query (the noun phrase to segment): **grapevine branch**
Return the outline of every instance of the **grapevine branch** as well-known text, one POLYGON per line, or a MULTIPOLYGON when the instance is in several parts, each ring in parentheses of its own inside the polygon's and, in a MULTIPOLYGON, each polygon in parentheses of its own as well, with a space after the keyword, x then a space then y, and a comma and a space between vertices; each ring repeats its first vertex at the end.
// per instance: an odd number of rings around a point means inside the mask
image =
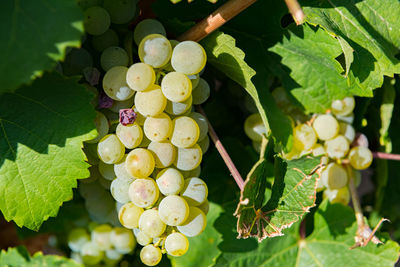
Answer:
POLYGON ((395 154, 380 152, 372 152, 374 158, 390 160, 395 160, 400 161, 400 154, 395 154))

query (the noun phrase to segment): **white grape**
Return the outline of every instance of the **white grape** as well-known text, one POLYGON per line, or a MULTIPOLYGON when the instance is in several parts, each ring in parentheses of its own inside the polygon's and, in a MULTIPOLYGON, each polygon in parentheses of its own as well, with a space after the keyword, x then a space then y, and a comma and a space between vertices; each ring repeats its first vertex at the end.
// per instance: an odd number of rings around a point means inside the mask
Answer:
POLYGON ((104 4, 103 4, 105 8, 109 13, 110 14, 111 22, 115 24, 124 24, 129 22, 135 16, 136 10, 136 0, 104 0, 104 4))
POLYGON ((208 189, 206 183, 201 179, 196 177, 192 177, 192 178, 185 179, 185 185, 180 195, 185 199, 190 206, 197 206, 201 204, 205 201, 206 201, 208 194, 208 189))
POLYGON ((346 156, 349 150, 349 143, 347 139, 343 136, 341 135, 336 136, 336 137, 325 142, 325 150, 330 158, 337 159, 344 158, 342 157, 346 156))
POLYGON ((157 184, 160 191, 163 195, 177 195, 183 189, 184 185, 184 178, 182 174, 177 170, 173 168, 166 168, 157 174, 156 181, 157 184))
POLYGON ((93 242, 88 242, 84 244, 81 250, 81 254, 83 262, 88 265, 95 265, 99 263, 104 257, 104 251, 103 251, 93 242))
POLYGON ((67 237, 68 243, 68 247, 72 250, 70 251, 78 252, 81 250, 84 244, 90 241, 90 237, 86 230, 83 228, 74 228, 68 235, 68 239, 67 237))
POLYGON ((126 80, 130 88, 136 91, 144 91, 150 88, 155 82, 156 77, 153 69, 150 65, 143 63, 136 63, 132 65, 128 69, 127 73, 126 80))
POLYGON ((126 148, 131 149, 135 148, 139 146, 143 138, 143 131, 141 127, 140 127, 138 123, 134 122, 133 124, 124 125, 120 123, 117 125, 116 130, 116 134, 122 143, 126 148))
POLYGON ((189 241, 183 234, 176 232, 168 235, 165 241, 165 248, 168 254, 172 256, 180 256, 184 255, 187 251, 189 247, 189 241))
POLYGON ((140 178, 145 178, 149 176, 153 171, 155 166, 155 162, 154 158, 152 154, 149 150, 141 148, 137 148, 131 151, 130 151, 126 159, 125 166, 126 169, 128 173, 135 177, 140 178))
POLYGON ((207 220, 205 215, 202 210, 196 207, 190 207, 189 211, 189 215, 187 219, 182 225, 178 225, 177 227, 178 231, 179 231, 186 236, 191 237, 197 236, 203 232, 206 226, 207 220))
POLYGON ((173 130, 171 138, 171 143, 179 148, 187 148, 192 146, 198 141, 200 133, 199 127, 195 120, 189 117, 185 116, 175 118, 172 122, 173 126, 173 130))
MULTIPOLYGON (((210 143, 209 137, 206 135, 202 140, 198 141, 198 145, 199 145, 202 151, 202 154, 206 153, 209 147, 210 143)), ((261 144, 258 145, 261 146, 261 144)))
POLYGON ((317 143, 318 144, 315 144, 312 148, 312 155, 316 157, 319 156, 323 155, 325 154, 325 150, 323 146, 322 145, 317 143))
POLYGON ((100 161, 98 165, 98 169, 100 174, 106 179, 112 181, 116 176, 115 172, 114 171, 114 165, 112 164, 107 164, 102 161, 100 161))
POLYGON ((159 68, 167 64, 171 57, 172 53, 172 48, 170 43, 168 39, 162 35, 158 34, 152 34, 147 36, 140 42, 138 52, 140 60, 145 63, 155 68, 159 68))
POLYGON ((130 199, 136 206, 144 208, 148 207, 152 205, 158 200, 159 194, 159 190, 154 180, 150 178, 146 178, 148 179, 137 179, 130 184, 129 189, 129 197, 130 199))
POLYGON ((348 180, 348 176, 346 170, 340 165, 336 163, 331 163, 322 171, 321 176, 321 178, 323 185, 329 189, 339 189, 347 185, 348 180))
POLYGON ((333 138, 338 134, 339 130, 339 125, 337 121, 332 115, 328 114, 325 114, 317 116, 313 123, 313 127, 319 139, 325 141, 333 138))
POLYGON ((339 122, 339 134, 344 136, 350 142, 348 143, 352 143, 354 140, 356 135, 355 130, 352 125, 349 124, 344 122, 339 122))
POLYGON ((104 260, 105 265, 108 266, 115 266, 123 257, 123 253, 120 252, 116 249, 109 249, 105 251, 104 260))
POLYGON ((104 137, 99 141, 97 150, 98 152, 99 157, 104 163, 111 164, 119 162, 121 160, 125 153, 125 148, 121 142, 115 134, 109 134, 104 137))
POLYGON ((171 64, 175 71, 190 75, 196 74, 200 72, 204 68, 207 59, 206 54, 202 46, 196 42, 190 41, 184 41, 175 46, 173 50, 171 60, 171 64))
POLYGON ((111 225, 103 224, 94 228, 91 233, 91 238, 92 242, 96 244, 100 250, 106 250, 111 249, 112 245, 110 240, 110 236, 112 229, 111 225))
POLYGON ((84 22, 83 20, 84 27, 86 32, 92 35, 100 35, 106 32, 110 25, 110 17, 107 11, 103 8, 98 6, 94 6, 89 8, 85 10, 84 15, 84 22))
POLYGON ((129 179, 117 178, 112 181, 112 182, 110 186, 110 190, 111 194, 115 200, 121 203, 125 203, 129 202, 130 198, 128 193, 130 184, 135 180, 133 179, 129 179))
POLYGON ((339 121, 346 122, 344 123, 352 124, 354 120, 354 115, 352 112, 351 114, 344 116, 336 115, 336 119, 339 121))
POLYGON ((208 130, 208 126, 207 119, 201 114, 197 112, 191 112, 188 116, 195 120, 199 128, 199 136, 198 140, 202 140, 207 136, 208 130))
POLYGON ((120 227, 116 227, 111 231, 110 236, 110 241, 114 248, 119 252, 125 254, 130 253, 134 248, 136 244, 136 241, 133 235, 132 231, 125 228, 120 227))
POLYGON ((331 203, 340 203, 344 205, 346 205, 349 203, 350 199, 350 193, 348 188, 347 187, 343 187, 339 189, 328 189, 324 190, 323 197, 328 199, 331 203))
POLYGON ((100 64, 104 71, 107 71, 113 67, 118 66, 127 66, 129 62, 128 54, 127 53, 124 49, 117 46, 113 46, 105 49, 102 53, 100 59, 100 64))
POLYGON ((310 149, 314 146, 317 141, 317 137, 312 127, 306 124, 301 124, 297 126, 296 126, 294 130, 294 146, 297 150, 301 151, 310 149))
POLYGON ((151 243, 152 243, 153 239, 146 234, 146 233, 142 231, 141 232, 139 228, 138 228, 133 229, 135 234, 136 229, 137 233, 135 235, 137 243, 141 245, 141 246, 145 246, 151 243))
POLYGON ((171 226, 176 226, 181 224, 185 222, 189 214, 189 207, 185 199, 179 196, 173 195, 169 195, 162 199, 160 203, 158 208, 159 212, 159 216, 164 223, 171 226))
POLYGON ((244 125, 244 130, 246 134, 250 139, 254 141, 261 142, 262 140, 263 135, 266 135, 268 131, 263 122, 261 117, 259 113, 255 113, 246 118, 244 125))
POLYGON ((126 82, 126 76, 128 68, 124 66, 115 66, 107 71, 104 77, 102 82, 104 91, 107 95, 114 100, 121 101, 126 100, 130 98, 134 95, 135 91, 130 88, 126 82))
POLYGON ((144 247, 143 247, 140 252, 140 258, 143 263, 148 266, 154 266, 158 264, 161 260, 162 256, 161 250, 159 248, 152 245, 148 245, 144 247))
POLYGON ((86 141, 86 142, 91 143, 96 143, 101 139, 108 133, 109 129, 109 124, 107 119, 104 114, 98 111, 96 111, 96 117, 94 122, 96 127, 97 133, 97 137, 91 140, 86 141))
POLYGON ((174 164, 178 169, 184 171, 188 171, 192 170, 196 168, 200 165, 202 158, 202 151, 199 145, 198 146, 197 144, 193 146, 188 148, 178 148, 177 151, 176 160, 175 158, 174 164))
POLYGON ((155 142, 161 142, 166 140, 171 136, 173 128, 172 122, 170 118, 167 114, 163 113, 159 114, 151 117, 150 116, 146 118, 145 122, 143 127, 145 135, 152 141, 155 142))
POLYGON ((331 105, 332 109, 332 113, 336 115, 345 116, 349 115, 354 109, 355 105, 355 102, 354 97, 345 97, 344 99, 340 100, 334 100, 331 105))
POLYGON ((132 97, 128 99, 123 101, 114 101, 112 106, 109 109, 114 112, 117 113, 119 113, 120 109, 127 109, 132 108, 134 102, 134 98, 132 97))
POLYGON ((148 150, 150 150, 151 151, 155 161, 155 167, 158 168, 165 168, 171 165, 174 161, 176 157, 176 148, 170 142, 166 141, 162 142, 151 142, 148 146, 148 150))
POLYGON ((210 87, 206 80, 205 80, 202 78, 200 78, 197 86, 193 88, 192 93, 193 100, 193 104, 197 105, 202 104, 205 102, 206 102, 210 95, 210 87))
POLYGON ((127 154, 125 154, 123 158, 117 163, 115 163, 113 167, 114 169, 115 176, 120 179, 131 180, 137 179, 129 173, 127 171, 125 166, 125 162, 127 157, 127 154))
POLYGON ((164 233, 165 229, 166 229, 166 225, 161 219, 159 215, 159 211, 151 209, 143 212, 139 220, 139 229, 144 232, 150 237, 153 238, 157 237, 164 233))
POLYGON ((352 148, 349 153, 349 159, 350 163, 353 167, 354 168, 358 170, 362 170, 367 168, 371 165, 373 158, 373 156, 371 152, 367 147, 358 146, 352 148))
POLYGON ((162 24, 158 21, 154 19, 145 19, 137 24, 134 31, 134 40, 137 45, 139 45, 142 40, 147 36, 151 34, 160 34, 166 37, 166 33, 165 29, 162 24))
POLYGON ((165 109, 166 112, 171 115, 181 115, 187 112, 192 106, 192 96, 189 97, 189 98, 182 102, 173 102, 168 100, 165 109))
POLYGON ((147 116, 155 116, 163 112, 167 104, 167 100, 163 94, 159 85, 152 85, 148 90, 141 92, 137 92, 135 96, 135 107, 142 115, 147 116))
POLYGON ((168 100, 175 102, 182 102, 188 99, 191 95, 192 89, 192 85, 190 80, 185 74, 178 72, 170 72, 164 76, 161 82, 161 88, 164 95, 168 100))
POLYGON ((125 204, 119 209, 119 211, 118 215, 120 223, 125 227, 129 229, 137 228, 139 224, 139 219, 141 215, 144 211, 143 208, 137 206, 130 202, 129 202, 125 204))

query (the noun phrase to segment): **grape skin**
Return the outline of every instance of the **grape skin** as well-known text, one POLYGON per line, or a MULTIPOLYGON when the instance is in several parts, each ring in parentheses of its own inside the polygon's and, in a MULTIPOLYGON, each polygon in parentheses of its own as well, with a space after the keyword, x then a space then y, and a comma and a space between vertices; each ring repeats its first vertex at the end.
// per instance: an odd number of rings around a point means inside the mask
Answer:
POLYGON ((178 148, 177 151, 176 160, 175 158, 174 164, 179 170, 184 171, 190 171, 195 169, 200 165, 202 158, 202 151, 199 145, 195 144, 193 147, 185 148, 178 148))
POLYGON ((165 229, 166 229, 166 225, 161 219, 159 215, 159 211, 151 209, 143 212, 139 220, 139 229, 145 233, 148 237, 154 238, 159 236, 164 233, 165 229))
POLYGON ((187 251, 189 247, 189 242, 187 239, 183 234, 176 232, 177 233, 172 233, 168 235, 165 241, 165 248, 168 254, 172 256, 180 256, 184 255, 187 251))
POLYGON ((129 197, 132 202, 137 206, 139 207, 146 208, 154 204, 157 200, 159 196, 159 190, 154 180, 150 178, 145 178, 147 179, 137 179, 130 184, 129 189, 129 197))
POLYGON ((118 215, 120 223, 126 228, 130 229, 137 228, 139 224, 139 219, 141 215, 144 211, 143 208, 137 206, 130 202, 129 202, 125 204, 119 209, 119 211, 118 215))
POLYGON ((338 134, 339 130, 339 125, 337 121, 332 115, 328 114, 323 114, 325 115, 320 115, 314 120, 313 125, 312 125, 319 139, 325 141, 333 138, 338 134))
POLYGON ((143 247, 140 253, 140 258, 142 262, 148 266, 154 266, 158 264, 161 260, 162 256, 161 250, 159 248, 152 245, 148 245, 144 247, 143 247))
POLYGON ((97 149, 99 157, 104 163, 111 164, 119 162, 121 160, 125 153, 125 148, 118 138, 115 134, 109 134, 104 137, 99 141, 98 145, 98 149, 97 149))
POLYGON ((171 60, 171 64, 175 71, 190 75, 196 74, 200 72, 204 68, 207 59, 206 54, 202 46, 195 42, 191 41, 184 41, 175 46, 173 50, 171 60))
POLYGON ((173 130, 170 140, 172 144, 179 148, 187 148, 193 146, 198 141, 200 134, 200 130, 198 125, 195 120, 187 116, 183 116, 175 118, 172 122, 173 130))
POLYGON ((362 170, 367 168, 371 165, 373 158, 371 151, 367 148, 366 147, 358 146, 359 147, 354 147, 350 150, 349 155, 350 165, 351 163, 352 167, 358 170, 362 170))
POLYGON ((175 102, 182 102, 186 100, 191 96, 192 90, 192 84, 189 78, 185 74, 178 72, 170 72, 164 76, 161 82, 161 88, 163 93, 168 100, 175 102))
POLYGON ((146 90, 155 83, 155 79, 156 79, 155 73, 153 69, 150 65, 143 63, 137 63, 130 66, 127 72, 126 79, 127 83, 131 89, 132 89, 136 91, 144 91, 146 90))
POLYGON ((170 195, 162 199, 158 207, 159 211, 159 215, 162 221, 166 224, 172 226, 176 226, 184 223, 187 218, 189 214, 189 207, 185 199, 179 196, 174 195, 170 195))
POLYGON ((182 224, 177 226, 178 231, 179 231, 183 234, 188 237, 193 237, 198 235, 202 233, 204 230, 206 226, 206 217, 202 210, 201 210, 197 207, 193 207, 191 206, 189 210, 189 215, 186 221, 182 224))
POLYGON ((177 195, 183 189, 184 183, 184 179, 182 174, 177 170, 173 168, 166 168, 157 174, 156 181, 158 186, 161 193, 166 196, 169 195, 177 195))
POLYGON ((154 85, 146 91, 141 92, 137 92, 135 96, 135 107, 138 111, 140 113, 145 116, 155 116, 163 112, 167 104, 167 100, 163 94, 159 85, 154 85))
POLYGON ((139 22, 135 28, 134 33, 134 40, 137 45, 139 45, 142 40, 147 36, 151 34, 160 34, 164 36, 166 36, 166 32, 164 26, 158 21, 154 19, 144 19, 143 21, 139 22))
POLYGON ((141 61, 153 67, 154 68, 158 68, 162 67, 167 64, 171 57, 172 53, 172 48, 170 42, 163 35, 157 34, 152 34, 147 36, 140 42, 139 47, 138 53, 141 61))
POLYGON ((128 153, 128 155, 126 159, 125 167, 128 173, 132 175, 134 177, 141 178, 145 178, 149 176, 150 176, 154 169, 155 165, 155 163, 154 158, 152 154, 149 150, 141 148, 137 148, 128 153))
POLYGON ((185 179, 185 185, 180 195, 185 199, 190 206, 197 206, 201 205, 204 201, 206 201, 208 194, 208 189, 206 183, 201 179, 196 177, 192 177, 192 178, 185 179))

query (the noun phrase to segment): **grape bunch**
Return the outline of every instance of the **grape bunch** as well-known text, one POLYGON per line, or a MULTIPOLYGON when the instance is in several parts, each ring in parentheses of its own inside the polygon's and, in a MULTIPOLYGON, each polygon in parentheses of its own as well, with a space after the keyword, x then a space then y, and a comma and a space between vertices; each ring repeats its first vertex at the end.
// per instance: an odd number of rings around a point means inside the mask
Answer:
MULTIPOLYGON (((316 114, 308 122, 299 124, 294 128, 293 137, 293 149, 283 156, 288 159, 294 159, 307 155, 320 156, 324 167, 321 172, 321 177, 318 182, 317 188, 318 192, 324 190, 323 197, 328 199, 333 203, 337 202, 347 204, 350 200, 350 196, 348 185, 351 178, 354 182, 355 186, 359 185, 361 181, 361 175, 360 170, 364 170, 371 165, 373 158, 372 153, 368 148, 368 141, 362 135, 358 138, 352 124, 354 117, 353 111, 355 106, 355 101, 353 97, 347 97, 341 100, 333 100, 330 111, 325 114, 316 114)), ((268 131, 263 124, 260 115, 256 113, 249 116, 246 120, 244 126, 245 132, 252 141, 256 149, 259 149, 263 134, 266 134, 268 131)))
MULTIPOLYGON (((87 82, 85 86, 97 96, 94 103, 98 108, 95 123, 98 134, 96 138, 86 142, 84 148, 90 167, 90 177, 80 183, 80 193, 85 200, 85 205, 92 220, 104 224, 121 225, 133 234, 135 242, 142 246, 140 257, 143 263, 150 266, 158 265, 164 252, 172 256, 181 256, 187 252, 189 245, 188 237, 198 236, 206 228, 206 216, 209 207, 207 199, 208 187, 200 177, 202 157, 209 147, 208 126, 206 118, 201 114, 194 111, 193 106, 204 103, 210 95, 210 88, 206 80, 200 77, 207 60, 206 53, 201 45, 192 41, 179 41, 166 39, 166 31, 161 23, 153 19, 146 19, 138 23, 133 32, 119 27, 114 30, 109 27, 115 24, 123 24, 132 19, 128 14, 132 14, 132 1, 120 1, 114 6, 107 1, 101 6, 90 6, 94 1, 79 1, 85 9, 85 29, 91 41, 87 49, 97 51, 91 54, 83 48, 71 51, 67 59, 79 58, 87 63, 78 65, 70 64, 74 60, 67 60, 62 67, 72 73, 84 73, 87 82), (99 53, 99 70, 93 66, 93 56, 99 53), (119 32, 124 36, 124 48, 119 45, 119 32), (134 62, 133 49, 137 50, 138 59, 134 62), (118 10, 124 7, 128 10, 119 14, 118 10)), ((84 263, 95 264, 87 261, 82 256, 84 263)), ((92 243, 93 248, 98 243, 92 243)))
POLYGON ((99 225, 93 222, 89 223, 89 231, 86 229, 81 227, 72 229, 68 236, 68 247, 72 250, 71 258, 80 263, 85 265, 108 266, 114 266, 122 259, 123 255, 131 253, 134 249, 136 245, 136 241, 132 232, 129 230, 122 227, 113 227, 107 224, 103 224, 99 225))

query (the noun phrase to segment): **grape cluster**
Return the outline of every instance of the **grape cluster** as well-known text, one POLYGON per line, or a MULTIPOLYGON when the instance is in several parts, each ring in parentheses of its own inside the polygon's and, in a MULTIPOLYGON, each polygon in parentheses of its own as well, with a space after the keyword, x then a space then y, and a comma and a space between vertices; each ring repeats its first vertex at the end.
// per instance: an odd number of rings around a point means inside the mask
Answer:
MULTIPOLYGON (((104 199, 104 188, 108 188, 116 202, 119 223, 135 235, 138 244, 143 246, 140 253, 140 258, 145 265, 153 266, 159 263, 164 253, 174 256, 181 256, 188 250, 189 242, 187 238, 199 235, 205 229, 208 210, 208 187, 200 177, 200 165, 203 155, 209 147, 208 127, 206 119, 203 115, 194 111, 193 105, 205 103, 210 94, 210 88, 206 80, 200 77, 206 63, 206 53, 200 44, 190 41, 180 42, 166 38, 166 31, 161 23, 152 19, 146 19, 137 24, 131 36, 137 47, 139 62, 133 64, 127 49, 119 46, 119 38, 117 32, 109 28, 111 23, 120 24, 130 20, 129 16, 118 17, 116 9, 123 6, 129 9, 131 1, 124 1, 114 6, 105 1, 103 6, 92 6, 86 9, 84 26, 87 33, 91 35, 91 48, 101 53, 99 63, 105 75, 98 71, 98 77, 102 77, 100 90, 86 83, 87 88, 96 94, 99 105, 95 122, 98 134, 95 139, 87 141, 84 148, 89 163, 96 166, 90 168, 91 176, 80 184, 80 190, 91 218, 97 221, 114 223, 110 212, 100 211, 99 202, 108 207, 104 199)), ((93 71, 83 67, 77 68, 90 78, 96 78, 93 71)), ((79 1, 83 5, 87 2, 79 1)))
POLYGON ((122 259, 123 255, 130 253, 134 250, 136 243, 133 233, 129 230, 122 227, 113 227, 107 224, 103 224, 99 225, 93 222, 89 224, 89 231, 84 228, 75 228, 68 234, 68 247, 72 250, 71 258, 78 262, 86 265, 107 266, 114 266, 122 259))
MULTIPOLYGON (((353 112, 355 105, 355 101, 353 97, 347 97, 341 100, 333 100, 330 111, 325 114, 314 115, 310 121, 298 124, 294 129, 293 135, 294 139, 292 151, 283 156, 288 159, 293 159, 310 154, 314 156, 320 156, 324 165, 317 187, 318 192, 324 190, 323 197, 329 199, 333 203, 337 202, 347 204, 350 199, 348 184, 351 178, 357 187, 360 184, 361 178, 360 170, 364 170, 371 165, 373 158, 371 151, 368 148, 368 142, 359 142, 354 129, 351 124, 354 118, 353 112)), ((253 140, 254 146, 259 149, 262 134, 266 134, 267 130, 263 124, 259 114, 252 114, 246 120, 244 125, 245 131, 249 138, 253 140)))

